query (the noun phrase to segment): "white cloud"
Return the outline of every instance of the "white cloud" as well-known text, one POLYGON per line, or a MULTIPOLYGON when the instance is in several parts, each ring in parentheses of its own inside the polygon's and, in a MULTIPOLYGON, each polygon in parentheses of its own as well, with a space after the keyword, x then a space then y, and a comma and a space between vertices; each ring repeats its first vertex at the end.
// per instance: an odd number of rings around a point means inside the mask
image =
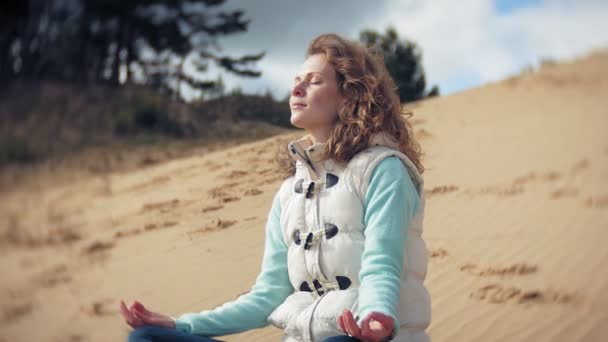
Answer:
POLYGON ((507 15, 498 14, 490 1, 464 0, 456 2, 448 0, 420 1, 405 2, 393 0, 391 8, 384 22, 394 24, 401 36, 417 41, 422 48, 424 65, 427 72, 427 79, 432 84, 439 83, 442 93, 456 91, 471 85, 471 81, 481 83, 498 80, 517 72, 526 65, 536 65, 541 58, 571 58, 607 44, 608 38, 604 33, 608 31, 608 1, 547 1, 537 6, 526 6, 507 15))
MULTIPOLYGON (((230 55, 237 56, 247 53, 256 53, 264 50, 268 53, 256 68, 264 73, 261 78, 250 79, 223 74, 228 89, 238 86, 247 92, 263 92, 269 88, 276 97, 284 97, 288 92, 293 74, 303 61, 306 47, 309 41, 320 33, 335 32, 357 40, 360 30, 371 28, 383 32, 389 24, 394 25, 402 38, 412 39, 420 45, 429 86, 439 84, 441 93, 446 94, 484 83, 501 79, 518 72, 527 65, 537 65, 541 58, 567 59, 597 48, 608 46, 608 0, 548 0, 517 9, 507 14, 497 13, 491 0, 389 0, 373 2, 360 0, 355 3, 340 1, 307 3, 296 9, 289 0, 263 0, 261 4, 242 0, 233 2, 233 6, 244 8, 247 17, 251 19, 250 31, 241 35, 221 39, 220 43, 230 55)), ((214 79, 219 71, 211 65, 209 76, 214 79)))

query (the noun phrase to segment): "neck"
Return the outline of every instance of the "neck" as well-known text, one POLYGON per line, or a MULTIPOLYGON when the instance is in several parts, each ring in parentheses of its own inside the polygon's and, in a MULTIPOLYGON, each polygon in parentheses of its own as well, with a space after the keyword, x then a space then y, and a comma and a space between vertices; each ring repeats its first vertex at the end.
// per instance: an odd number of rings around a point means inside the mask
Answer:
POLYGON ((324 127, 318 129, 308 130, 308 133, 311 139, 313 144, 326 142, 329 138, 331 133, 331 127, 324 127))

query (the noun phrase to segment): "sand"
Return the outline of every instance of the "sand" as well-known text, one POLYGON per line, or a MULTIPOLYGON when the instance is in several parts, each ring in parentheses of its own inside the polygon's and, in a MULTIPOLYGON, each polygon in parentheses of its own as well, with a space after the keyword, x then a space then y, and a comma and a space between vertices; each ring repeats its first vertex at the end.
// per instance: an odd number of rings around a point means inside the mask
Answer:
MULTIPOLYGON (((415 104, 412 124, 426 154, 424 158, 427 200, 424 235, 430 253, 427 282, 432 299, 432 322, 428 330, 433 341, 603 341, 608 335, 608 276, 603 265, 608 258, 608 52, 599 52, 574 60, 544 66, 538 72, 521 74, 506 80, 415 104)), ((174 316, 213 308, 249 290, 260 270, 265 225, 272 198, 281 182, 272 165, 276 145, 303 135, 301 130, 232 148, 168 161, 127 172, 76 178, 69 182, 54 182, 52 176, 0 192, 0 271, 0 341, 124 341, 130 330, 117 310, 119 301, 139 300, 152 310, 174 316)), ((222 338, 229 341, 278 341, 282 332, 272 326, 222 338)))

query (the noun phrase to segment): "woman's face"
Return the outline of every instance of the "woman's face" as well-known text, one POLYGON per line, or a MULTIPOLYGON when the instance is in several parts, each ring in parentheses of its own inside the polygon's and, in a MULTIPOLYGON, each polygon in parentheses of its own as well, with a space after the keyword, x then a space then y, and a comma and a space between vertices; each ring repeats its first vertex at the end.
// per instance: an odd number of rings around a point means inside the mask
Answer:
POLYGON ((315 54, 308 57, 302 65, 299 71, 295 76, 290 98, 291 118, 291 123, 295 126, 306 130, 314 135, 321 136, 327 135, 337 118, 338 110, 342 102, 342 97, 338 89, 336 74, 335 70, 327 60, 324 54, 315 54))

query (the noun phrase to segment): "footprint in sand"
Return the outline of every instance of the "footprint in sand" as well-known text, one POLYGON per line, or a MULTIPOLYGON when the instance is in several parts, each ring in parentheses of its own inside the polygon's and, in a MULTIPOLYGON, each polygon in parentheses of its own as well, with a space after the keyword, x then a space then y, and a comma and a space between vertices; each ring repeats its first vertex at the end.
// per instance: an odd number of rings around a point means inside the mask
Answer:
POLYGON ((145 231, 149 231, 166 228, 172 227, 180 223, 179 222, 171 221, 166 221, 159 225, 155 223, 151 223, 144 226, 143 231, 139 228, 137 228, 125 231, 118 231, 114 234, 113 238, 120 238, 138 235, 145 231))
POLYGON ((238 184, 236 183, 230 183, 212 189, 207 192, 213 197, 211 198, 218 199, 223 203, 227 203, 237 201, 241 198, 237 196, 230 193, 226 191, 226 189, 230 189, 236 186, 238 184))
POLYGON ((88 254, 96 254, 101 253, 105 251, 114 247, 115 247, 115 243, 114 242, 110 242, 94 241, 94 242, 90 244, 86 247, 83 249, 83 253, 88 254))
POLYGON ((8 305, 8 307, 2 309, 2 317, 0 322, 5 323, 10 323, 15 321, 31 313, 33 309, 33 306, 31 302, 25 302, 21 303, 16 303, 8 305))
POLYGON ((178 222, 172 221, 165 221, 160 225, 154 224, 156 223, 147 224, 144 228, 145 231, 157 230, 158 229, 167 228, 172 227, 178 224, 178 222))
POLYGON ((234 170, 224 177, 228 179, 233 179, 242 177, 248 174, 249 173, 248 171, 240 170, 234 170))
POLYGON ((525 263, 517 263, 507 266, 493 266, 482 268, 475 264, 468 263, 470 264, 461 265, 460 270, 477 276, 493 276, 495 275, 502 276, 525 275, 537 272, 538 268, 536 265, 529 265, 525 263))
POLYGON ((112 298, 103 300, 95 301, 85 306, 81 306, 80 310, 90 316, 96 316, 96 317, 112 315, 117 315, 116 309, 115 311, 114 307, 112 298))
POLYGON ((578 296, 573 293, 568 293, 549 288, 541 290, 537 289, 531 290, 526 290, 516 287, 506 287, 501 284, 490 284, 480 288, 475 291, 470 293, 470 298, 480 301, 487 301, 491 303, 500 303, 515 302, 519 304, 545 304, 558 303, 562 304, 572 302, 576 300, 578 296))
POLYGON ((226 196, 219 199, 223 202, 221 203, 228 203, 238 201, 240 200, 240 197, 236 196, 226 196))
POLYGON ((555 171, 550 171, 538 173, 531 170, 527 175, 516 178, 512 183, 515 185, 524 185, 527 183, 534 181, 555 181, 561 179, 561 174, 555 171))
POLYGON ((563 187, 551 192, 550 197, 553 199, 558 199, 564 197, 574 197, 578 194, 578 190, 574 188, 570 187, 563 187))
POLYGON ((603 208, 608 206, 608 195, 600 195, 598 196, 590 196, 586 198, 584 202, 584 206, 588 208, 603 208))
POLYGON ((73 335, 70 335, 61 340, 61 341, 72 342, 83 342, 87 340, 84 336, 76 334, 71 334, 73 335))
POLYGON ((259 195, 263 193, 264 192, 256 188, 252 188, 245 191, 244 194, 246 196, 254 196, 259 195))
POLYGON ((577 174, 577 173, 581 172, 589 167, 590 163, 588 160, 589 159, 583 159, 579 161, 572 166, 570 171, 571 175, 577 174))
POLYGON ((134 236, 139 234, 143 231, 140 230, 142 229, 136 228, 134 229, 133 229, 125 231, 118 231, 114 234, 114 238, 121 238, 130 236, 134 236))
POLYGON ((33 279, 33 283, 37 284, 45 288, 50 288, 60 284, 71 282, 72 278, 68 271, 67 266, 63 264, 54 267, 45 271, 44 271, 33 279))
POLYGON ((447 250, 446 250, 442 248, 438 248, 438 249, 431 250, 427 250, 427 253, 430 258, 437 258, 441 259, 447 256, 448 254, 447 250))
POLYGON ((169 201, 156 202, 152 203, 147 203, 142 206, 142 212, 144 212, 152 210, 159 210, 164 213, 165 212, 169 211, 174 208, 180 203, 180 199, 173 199, 169 201))
MULTIPOLYGON (((516 178, 509 185, 493 185, 485 186, 477 190, 467 190, 466 193, 474 195, 479 194, 486 194, 495 195, 499 197, 504 197, 511 196, 525 192, 525 185, 531 182, 538 181, 545 181, 552 182, 560 179, 562 175, 555 171, 539 172, 532 171, 527 174, 516 178)), ((572 194, 573 190, 568 188, 558 190, 551 196, 568 196, 572 194)))
POLYGON ((215 231, 225 229, 237 223, 237 220, 225 220, 219 218, 211 220, 208 224, 203 227, 198 229, 187 232, 187 234, 191 240, 193 235, 215 231))
POLYGON ((524 187, 520 184, 515 184, 515 183, 509 186, 496 186, 498 185, 482 187, 479 191, 467 191, 470 195, 471 193, 476 194, 488 194, 495 195, 499 197, 506 197, 515 195, 524 192, 524 187))
POLYGON ((212 211, 214 211, 222 209, 224 206, 220 204, 218 205, 213 205, 205 207, 201 210, 204 213, 212 211))
POLYGON ((265 169, 264 169, 257 171, 258 175, 262 175, 263 176, 269 174, 271 174, 278 171, 277 170, 276 168, 267 168, 265 169))
POLYGON ((425 195, 428 199, 429 198, 435 195, 441 194, 445 194, 456 191, 460 188, 454 185, 444 185, 442 186, 436 186, 432 188, 429 190, 425 189, 425 195))

